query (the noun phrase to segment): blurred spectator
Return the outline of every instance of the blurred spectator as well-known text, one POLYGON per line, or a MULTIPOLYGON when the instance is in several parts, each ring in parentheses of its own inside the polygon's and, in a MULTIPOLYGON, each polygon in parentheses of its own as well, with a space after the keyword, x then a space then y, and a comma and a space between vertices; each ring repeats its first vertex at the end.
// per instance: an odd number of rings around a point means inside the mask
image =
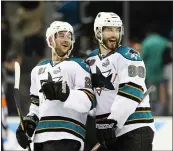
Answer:
POLYGON ((44 24, 44 13, 45 11, 44 2, 38 1, 23 1, 19 2, 20 6, 17 11, 17 12, 16 20, 18 28, 21 30, 24 37, 24 52, 26 56, 32 56, 32 53, 35 51, 38 56, 42 58, 43 56, 44 58, 45 46, 45 42, 44 38, 41 34, 42 29, 44 24))
POLYGON ((173 34, 170 34, 171 37, 169 38, 171 38, 170 41, 166 47, 163 53, 163 71, 164 75, 163 73, 164 78, 166 81, 167 86, 168 104, 169 102, 168 107, 169 115, 172 115, 172 100, 173 102, 172 97, 172 75, 173 77, 172 72, 172 59, 173 61, 172 56, 172 43, 171 41, 173 37, 173 34))
POLYGON ((148 86, 153 85, 155 85, 157 89, 157 91, 156 92, 151 94, 150 99, 151 97, 151 106, 153 111, 153 115, 165 115, 166 113, 167 97, 166 85, 165 80, 163 74, 163 54, 166 47, 168 43, 168 40, 160 35, 156 33, 154 33, 152 27, 151 27, 148 32, 146 38, 143 40, 142 45, 142 53, 143 59, 145 63, 146 67, 146 82, 148 86))
POLYGON ((4 17, 2 17, 1 24, 1 60, 2 58, 1 62, 3 63, 5 60, 7 54, 11 45, 11 41, 10 30, 10 25, 8 20, 4 17))
POLYGON ((141 45, 140 41, 136 38, 134 38, 134 39, 130 41, 130 47, 134 48, 136 50, 141 54, 141 45))
MULTIPOLYGON (((74 48, 72 53, 74 56, 83 57, 86 55, 86 51, 87 49, 91 49, 91 43, 92 39, 91 38, 91 34, 93 30, 93 17, 91 16, 90 9, 90 2, 88 1, 81 1, 83 2, 75 1, 69 1, 67 2, 58 2, 58 6, 56 10, 57 13, 59 14, 61 13, 63 17, 61 19, 64 21, 68 22, 73 26, 75 33, 75 41, 74 48)), ((59 16, 61 16, 60 15, 56 15, 59 16)))
POLYGON ((86 1, 84 2, 80 2, 80 10, 79 15, 80 13, 80 18, 82 25, 81 31, 81 35, 79 39, 80 39, 80 49, 79 53, 81 54, 80 57, 87 57, 85 56, 89 53, 91 53, 91 49, 93 48, 92 41, 94 36, 93 27, 93 23, 95 16, 93 16, 92 3, 93 2, 86 1))
POLYGON ((8 53, 7 56, 6 60, 2 66, 2 80, 5 85, 4 84, 5 88, 5 94, 7 102, 8 109, 9 115, 10 116, 15 116, 17 115, 17 111, 16 108, 13 94, 14 86, 14 80, 15 82, 14 75, 14 65, 15 61, 19 62, 20 65, 22 61, 22 57, 18 54, 15 52, 12 51, 8 53))
POLYGON ((66 1, 64 2, 58 2, 58 5, 56 9, 56 13, 60 14, 64 17, 61 18, 62 20, 67 22, 69 23, 73 26, 75 34, 75 41, 74 48, 72 52, 76 57, 80 48, 80 39, 79 37, 81 33, 79 29, 81 28, 80 15, 79 11, 80 7, 80 2, 78 1, 66 1))
POLYGON ((79 6, 80 2, 78 1, 69 1, 67 2, 61 2, 61 5, 56 8, 56 12, 64 14, 63 15, 63 20, 69 23, 73 26, 74 29, 75 25, 79 24, 80 20, 79 15, 79 6))
POLYGON ((7 103, 4 90, 3 85, 1 85, 1 108, 2 106, 1 110, 2 108, 1 115, 1 119, 2 117, 1 121, 2 127, 3 129, 1 137, 1 151, 4 151, 3 143, 3 139, 4 137, 7 138, 8 136, 8 131, 7 118, 8 114, 7 103))

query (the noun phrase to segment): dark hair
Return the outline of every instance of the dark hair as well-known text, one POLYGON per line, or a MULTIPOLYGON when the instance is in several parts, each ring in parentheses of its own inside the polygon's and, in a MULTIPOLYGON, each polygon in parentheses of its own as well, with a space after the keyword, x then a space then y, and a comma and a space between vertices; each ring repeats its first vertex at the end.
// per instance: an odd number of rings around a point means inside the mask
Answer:
POLYGON ((92 42, 96 44, 98 44, 98 41, 94 35, 92 38, 93 39, 92 42))
POLYGON ((40 2, 38 1, 22 1, 18 3, 23 7, 23 8, 33 10, 31 9, 35 9, 39 6, 40 2))

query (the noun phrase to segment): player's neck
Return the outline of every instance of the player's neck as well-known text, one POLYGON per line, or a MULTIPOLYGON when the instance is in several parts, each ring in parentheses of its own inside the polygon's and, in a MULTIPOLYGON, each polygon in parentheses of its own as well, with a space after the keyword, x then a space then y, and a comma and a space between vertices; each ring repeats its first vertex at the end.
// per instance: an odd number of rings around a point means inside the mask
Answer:
POLYGON ((69 57, 66 55, 62 57, 58 56, 53 50, 52 52, 52 61, 55 62, 60 62, 66 59, 67 58, 69 57))
POLYGON ((104 47, 100 45, 100 53, 106 55, 112 51, 112 50, 104 48, 104 47))
MULTIPOLYGON (((100 46, 100 53, 104 55, 106 55, 110 53, 112 51, 114 50, 112 50, 104 48, 101 44, 100 46)), ((119 48, 121 45, 120 43, 115 49, 115 50, 119 48)))

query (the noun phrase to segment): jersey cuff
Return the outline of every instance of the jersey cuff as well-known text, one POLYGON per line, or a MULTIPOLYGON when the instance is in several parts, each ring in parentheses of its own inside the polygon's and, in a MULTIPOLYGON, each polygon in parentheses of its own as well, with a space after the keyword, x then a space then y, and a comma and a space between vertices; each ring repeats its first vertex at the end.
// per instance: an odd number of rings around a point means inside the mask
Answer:
POLYGON ((91 110, 96 107, 96 100, 95 95, 88 90, 84 89, 77 89, 85 93, 88 97, 92 105, 90 109, 91 110))
POLYGON ((129 83, 124 83, 119 85, 119 89, 117 94, 120 96, 122 96, 137 102, 140 103, 142 101, 143 95, 143 91, 144 91, 142 87, 143 86, 141 86, 137 84, 132 82, 127 82, 129 83))
POLYGON ((30 95, 31 103, 37 106, 39 106, 39 97, 35 95, 30 95))
POLYGON ((70 108, 76 110, 78 112, 85 113, 89 111, 92 105, 91 102, 88 97, 85 93, 79 90, 70 90, 70 94, 66 101, 64 103, 64 107, 70 108))

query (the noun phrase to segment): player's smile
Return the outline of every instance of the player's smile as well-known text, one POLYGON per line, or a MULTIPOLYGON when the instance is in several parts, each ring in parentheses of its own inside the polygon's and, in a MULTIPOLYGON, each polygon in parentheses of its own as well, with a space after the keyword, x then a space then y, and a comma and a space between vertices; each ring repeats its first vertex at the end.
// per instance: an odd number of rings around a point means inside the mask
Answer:
POLYGON ((108 44, 110 44, 111 46, 114 45, 112 46, 116 45, 117 40, 115 39, 108 39, 108 44))
POLYGON ((68 48, 70 44, 66 42, 67 43, 63 43, 62 46, 66 48, 68 48))
POLYGON ((115 43, 116 41, 116 39, 109 39, 107 40, 111 43, 115 43))

